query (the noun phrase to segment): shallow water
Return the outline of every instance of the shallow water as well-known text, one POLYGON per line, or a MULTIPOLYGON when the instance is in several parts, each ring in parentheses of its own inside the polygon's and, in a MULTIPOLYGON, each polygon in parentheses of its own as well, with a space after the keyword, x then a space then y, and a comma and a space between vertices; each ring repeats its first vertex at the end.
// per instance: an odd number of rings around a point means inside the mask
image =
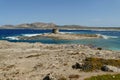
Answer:
POLYGON ((46 33, 50 33, 53 31, 51 30, 40 30, 24 29, 3 29, 1 30, 0 31, 0 40, 7 40, 13 42, 31 42, 31 43, 35 42, 39 42, 49 44, 80 44, 91 45, 104 48, 105 49, 115 50, 120 51, 120 31, 104 31, 88 30, 60 30, 60 32, 64 34, 64 33, 77 34, 94 34, 101 35, 105 38, 101 39, 91 39, 75 40, 57 40, 49 38, 45 38, 45 37, 37 39, 36 41, 36 39, 30 40, 21 40, 17 39, 17 36, 29 36, 27 37, 34 36, 40 34, 46 33))

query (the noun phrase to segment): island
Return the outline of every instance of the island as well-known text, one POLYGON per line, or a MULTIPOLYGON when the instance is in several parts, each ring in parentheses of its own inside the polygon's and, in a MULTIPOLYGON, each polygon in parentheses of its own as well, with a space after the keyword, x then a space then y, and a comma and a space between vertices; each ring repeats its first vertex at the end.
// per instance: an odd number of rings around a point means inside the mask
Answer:
POLYGON ((27 36, 29 37, 25 36, 18 36, 17 38, 20 40, 27 40, 38 39, 42 37, 53 38, 51 39, 65 40, 73 40, 86 39, 90 39, 99 38, 103 38, 102 35, 94 34, 75 34, 63 33, 59 32, 59 29, 53 29, 53 32, 52 33, 48 33, 40 34, 33 36, 27 36))

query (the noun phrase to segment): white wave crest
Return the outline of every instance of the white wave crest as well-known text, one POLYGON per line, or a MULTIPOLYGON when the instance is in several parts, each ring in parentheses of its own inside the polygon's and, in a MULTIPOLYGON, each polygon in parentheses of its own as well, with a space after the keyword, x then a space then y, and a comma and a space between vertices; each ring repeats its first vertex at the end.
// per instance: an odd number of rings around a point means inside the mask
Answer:
POLYGON ((5 39, 14 40, 19 40, 17 36, 12 36, 14 37, 5 37, 5 39))
POLYGON ((118 38, 118 36, 109 36, 100 34, 96 34, 96 35, 105 39, 116 38, 118 38))
POLYGON ((60 32, 58 33, 65 34, 72 34, 74 32, 60 32))
POLYGON ((22 36, 30 37, 40 35, 42 34, 23 34, 22 36))

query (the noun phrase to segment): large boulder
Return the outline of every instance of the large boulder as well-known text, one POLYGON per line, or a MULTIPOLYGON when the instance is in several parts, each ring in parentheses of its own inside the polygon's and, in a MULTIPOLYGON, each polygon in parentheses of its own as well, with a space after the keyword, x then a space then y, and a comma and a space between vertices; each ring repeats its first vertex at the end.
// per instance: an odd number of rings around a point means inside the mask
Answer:
POLYGON ((101 69, 102 71, 113 72, 120 72, 120 68, 113 66, 108 65, 104 65, 101 69))

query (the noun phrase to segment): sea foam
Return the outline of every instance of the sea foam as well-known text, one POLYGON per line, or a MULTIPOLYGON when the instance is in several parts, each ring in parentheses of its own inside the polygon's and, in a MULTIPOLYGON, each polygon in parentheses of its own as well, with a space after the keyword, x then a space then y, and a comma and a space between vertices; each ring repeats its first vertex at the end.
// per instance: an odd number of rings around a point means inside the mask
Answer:
POLYGON ((111 36, 99 34, 95 34, 105 39, 116 38, 118 38, 118 36, 111 36))
POLYGON ((40 35, 42 34, 22 34, 22 36, 30 37, 40 35))
POLYGON ((13 36, 9 37, 5 37, 5 39, 14 40, 19 40, 17 36, 13 36))
POLYGON ((65 34, 73 34, 73 32, 60 32, 58 33, 65 34))

